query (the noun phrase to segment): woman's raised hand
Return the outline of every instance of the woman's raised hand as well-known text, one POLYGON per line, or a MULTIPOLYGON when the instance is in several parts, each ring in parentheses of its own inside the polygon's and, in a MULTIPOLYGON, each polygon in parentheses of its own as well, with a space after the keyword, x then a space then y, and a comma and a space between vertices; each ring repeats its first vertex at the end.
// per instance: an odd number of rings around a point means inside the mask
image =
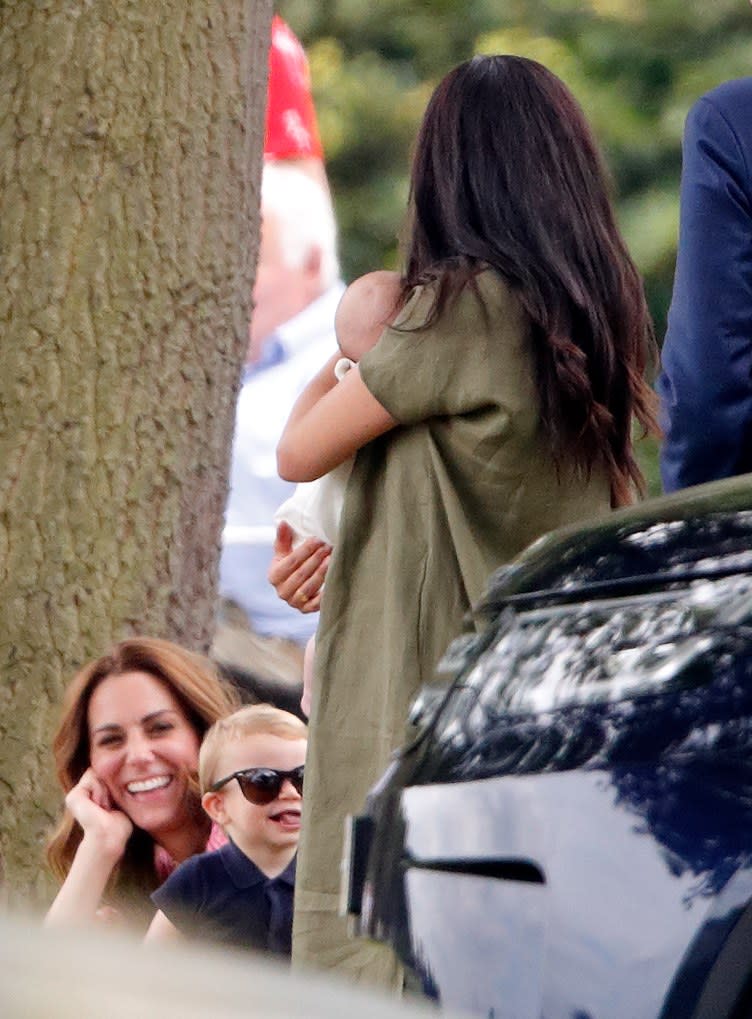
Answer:
POLYGON ((100 911, 101 899, 114 868, 122 856, 133 826, 128 816, 113 805, 107 789, 90 766, 84 773, 79 781, 67 794, 65 800, 66 806, 83 830, 84 836, 77 850, 66 878, 45 918, 45 926, 66 926, 89 923, 98 918, 110 921, 114 914, 109 908, 100 911))
POLYGON ((65 798, 66 806, 83 830, 85 838, 94 840, 101 848, 119 859, 123 852, 133 829, 132 821, 123 811, 115 807, 105 786, 90 767, 84 773, 79 781, 67 794, 65 798))
POLYGON ((274 554, 268 573, 268 579, 275 588, 279 597, 305 614, 319 611, 323 584, 329 564, 332 549, 330 545, 316 539, 308 539, 293 551, 293 532, 289 525, 283 522, 278 525, 274 548, 274 554))

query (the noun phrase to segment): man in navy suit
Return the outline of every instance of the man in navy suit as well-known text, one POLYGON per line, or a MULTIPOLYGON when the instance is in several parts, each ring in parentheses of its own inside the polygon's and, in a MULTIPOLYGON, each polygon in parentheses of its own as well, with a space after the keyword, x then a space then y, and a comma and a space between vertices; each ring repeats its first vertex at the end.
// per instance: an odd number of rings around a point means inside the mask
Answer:
POLYGON ((665 440, 661 454, 661 474, 666 492, 703 482, 752 471, 752 77, 725 83, 702 97, 689 112, 684 133, 679 244, 673 294, 658 386, 665 440))

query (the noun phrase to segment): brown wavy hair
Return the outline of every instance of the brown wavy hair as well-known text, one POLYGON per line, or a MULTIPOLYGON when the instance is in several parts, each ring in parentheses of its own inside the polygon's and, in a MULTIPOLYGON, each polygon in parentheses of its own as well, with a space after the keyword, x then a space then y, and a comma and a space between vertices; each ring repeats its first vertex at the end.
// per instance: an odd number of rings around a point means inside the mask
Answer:
POLYGON ((517 293, 530 321, 541 414, 557 464, 572 463, 587 476, 597 464, 607 470, 614 506, 631 502, 633 489, 644 492, 644 480, 633 453, 631 429, 635 417, 645 433, 658 434, 655 396, 645 379, 646 369, 657 363, 655 338, 641 279, 618 229, 611 201, 609 179, 584 113, 564 84, 541 64, 520 56, 478 56, 456 67, 440 83, 429 102, 417 140, 412 169, 407 252, 403 300, 418 283, 437 282, 436 299, 427 324, 433 323, 447 303, 483 269, 494 268, 517 293))
MULTIPOLYGON (((65 794, 76 785, 90 764, 88 709, 93 692, 104 679, 136 671, 147 673, 165 684, 178 702, 200 739, 213 723, 231 713, 238 705, 238 699, 233 689, 220 679, 213 665, 208 659, 161 639, 137 637, 121 641, 105 654, 84 666, 73 679, 65 693, 61 717, 53 741, 53 752, 58 780, 65 794)), ((108 886, 108 897, 132 911, 148 905, 148 895, 158 884, 154 863, 154 840, 146 831, 134 828, 121 861, 108 886)), ((47 846, 47 860, 54 875, 62 882, 67 876, 84 832, 66 809, 47 846)), ((202 816, 197 783, 195 789, 197 816, 202 816)))

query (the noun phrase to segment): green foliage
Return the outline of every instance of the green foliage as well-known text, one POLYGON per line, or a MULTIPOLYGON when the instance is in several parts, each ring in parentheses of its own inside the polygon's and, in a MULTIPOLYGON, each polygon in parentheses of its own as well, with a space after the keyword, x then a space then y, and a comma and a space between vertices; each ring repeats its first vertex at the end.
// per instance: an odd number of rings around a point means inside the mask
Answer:
POLYGON ((663 333, 673 274, 678 216, 681 127, 690 104, 703 92, 726 79, 748 74, 752 63, 752 13, 743 0, 454 0, 281 0, 280 11, 298 33, 308 49, 327 162, 340 221, 342 261, 348 279, 374 267, 399 265, 397 241, 406 203, 410 147, 430 91, 451 66, 477 52, 512 52, 539 59, 566 80, 591 120, 613 174, 624 233, 644 276, 659 336, 663 333))
MULTIPOLYGON (((687 112, 698 96, 726 79, 748 75, 752 66, 752 12, 743 0, 381 0, 281 0, 280 9, 308 48, 316 102, 340 226, 343 269, 347 279, 378 266, 399 267, 398 237, 406 208, 410 149, 429 95, 442 76, 455 64, 479 52, 507 52, 532 57, 547 65, 568 84, 589 116, 612 173, 621 227, 643 276, 658 335, 662 339, 671 292, 676 248, 682 128, 687 112)), ((654 439, 639 440, 636 450, 652 496, 659 492, 658 446, 654 439)))

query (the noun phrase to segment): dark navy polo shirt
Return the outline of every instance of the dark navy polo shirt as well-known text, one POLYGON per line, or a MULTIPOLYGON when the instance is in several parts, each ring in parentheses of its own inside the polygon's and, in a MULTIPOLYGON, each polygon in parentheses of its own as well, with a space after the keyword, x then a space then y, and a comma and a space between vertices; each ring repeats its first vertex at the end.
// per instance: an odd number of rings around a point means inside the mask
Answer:
POLYGON ((153 903, 162 911, 181 933, 240 947, 290 955, 296 858, 275 878, 269 878, 239 849, 230 841, 219 849, 192 857, 181 864, 151 896, 153 903))

